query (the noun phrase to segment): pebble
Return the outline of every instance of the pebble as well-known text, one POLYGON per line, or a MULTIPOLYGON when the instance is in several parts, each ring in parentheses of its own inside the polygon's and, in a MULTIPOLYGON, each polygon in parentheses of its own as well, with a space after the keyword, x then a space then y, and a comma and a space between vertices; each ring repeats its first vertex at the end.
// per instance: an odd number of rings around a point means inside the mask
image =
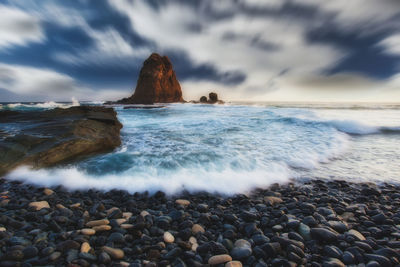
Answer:
POLYGON ((310 232, 311 233, 311 237, 321 242, 327 243, 331 243, 336 241, 338 236, 338 234, 334 232, 324 228, 312 228, 310 232))
POLYGON ((38 211, 44 208, 45 208, 49 209, 50 207, 48 202, 46 201, 35 201, 37 202, 33 202, 29 203, 29 207, 33 207, 36 211, 38 211))
POLYGON ((89 243, 87 242, 83 242, 85 243, 82 243, 80 250, 80 252, 84 253, 88 253, 91 249, 91 247, 89 243))
POLYGON ((264 202, 269 205, 273 206, 277 204, 281 204, 283 201, 281 198, 272 196, 268 196, 264 197, 264 202))
POLYGON ((252 254, 252 250, 251 245, 248 241, 243 239, 239 239, 234 243, 234 247, 231 252, 230 254, 232 257, 232 258, 240 260, 248 257, 252 254))
POLYGON ((85 229, 81 229, 80 232, 81 234, 85 235, 89 235, 89 236, 97 234, 95 233, 97 232, 93 229, 87 228, 83 228, 85 229))
POLYGON ((229 262, 232 261, 232 257, 230 255, 226 254, 221 254, 223 255, 216 255, 209 258, 208 263, 208 264, 212 265, 216 265, 229 262))
POLYGON ((225 267, 241 267, 243 266, 241 262, 239 261, 229 261, 231 262, 227 262, 225 265, 225 267))
POLYGON ((109 246, 105 246, 101 249, 105 252, 110 255, 111 258, 116 259, 120 259, 124 258, 124 251, 120 249, 108 247, 109 246))
POLYGON ((122 224, 119 226, 123 229, 130 229, 134 227, 134 225, 132 224, 122 224))
POLYGON ((186 206, 190 205, 190 201, 185 199, 178 199, 174 202, 178 205, 186 206))
POLYGON ((170 233, 168 232, 164 232, 163 238, 164 240, 164 242, 169 243, 173 243, 175 240, 174 236, 170 233))
POLYGON ((198 224, 194 224, 192 227, 192 233, 196 235, 198 233, 205 233, 205 229, 200 225, 198 224))
POLYGON ((49 196, 53 194, 54 192, 54 191, 48 188, 45 188, 43 191, 43 193, 47 196, 49 196))
POLYGON ((144 210, 142 211, 141 211, 140 215, 143 217, 145 217, 151 214, 145 210, 144 210))
POLYGON ((100 219, 102 220, 96 220, 87 222, 86 225, 86 226, 91 227, 106 225, 108 225, 110 223, 109 220, 105 219, 100 219))
POLYGON ((97 232, 108 231, 112 229, 113 228, 109 225, 98 225, 100 226, 96 226, 91 229, 95 230, 97 232))
POLYGON ((357 240, 359 241, 363 241, 367 239, 359 232, 353 229, 352 229, 348 231, 347 234, 353 237, 357 240))
POLYGON ((344 263, 338 259, 333 258, 328 260, 323 263, 323 267, 346 267, 344 263))
POLYGON ((218 196, 204 192, 195 194, 185 193, 179 198, 189 202, 179 204, 168 196, 158 193, 152 196, 145 193, 130 194, 119 190, 105 192, 94 190, 69 192, 59 187, 52 189, 53 194, 45 195, 43 188, 22 184, 17 185, 0 179, 0 191, 7 191, 8 204, 0 207, 0 266, 40 266, 44 265, 65 266, 111 266, 148 267, 155 266, 194 267, 206 265, 222 256, 227 258, 214 266, 223 267, 250 266, 255 267, 278 266, 359 266, 397 266, 400 260, 400 186, 383 184, 380 197, 368 197, 361 194, 361 188, 369 188, 363 185, 340 181, 307 181, 305 186, 293 184, 274 186, 269 189, 259 189, 248 195, 218 196), (49 207, 36 210, 30 203, 44 197, 50 203, 49 207))

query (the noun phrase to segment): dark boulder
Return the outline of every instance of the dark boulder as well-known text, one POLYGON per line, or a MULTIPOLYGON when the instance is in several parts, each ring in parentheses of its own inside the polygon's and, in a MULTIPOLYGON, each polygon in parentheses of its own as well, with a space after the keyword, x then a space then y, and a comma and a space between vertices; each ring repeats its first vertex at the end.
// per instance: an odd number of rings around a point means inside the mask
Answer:
POLYGON ((200 103, 206 103, 207 101, 207 97, 206 96, 202 96, 200 99, 200 103))
POLYGON ((218 95, 216 93, 212 92, 210 93, 209 94, 209 102, 212 103, 216 103, 218 100, 218 95))

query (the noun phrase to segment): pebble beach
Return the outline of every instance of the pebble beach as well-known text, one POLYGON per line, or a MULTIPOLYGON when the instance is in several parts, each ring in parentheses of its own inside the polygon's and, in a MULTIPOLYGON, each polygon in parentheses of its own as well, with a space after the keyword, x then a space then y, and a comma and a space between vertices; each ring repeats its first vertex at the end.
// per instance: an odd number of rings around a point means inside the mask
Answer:
POLYGON ((315 180, 281 185, 275 184, 267 189, 254 190, 249 194, 240 194, 229 196, 206 193, 182 193, 172 196, 159 192, 152 195, 145 192, 132 194, 119 190, 104 192, 95 190, 69 191, 62 187, 45 188, 2 179, 0 183, 1 200, 0 209, 0 266, 181 266, 252 266, 256 267, 275 266, 398 266, 400 259, 400 186, 386 183, 379 186, 367 183, 354 183, 336 180, 331 181, 315 180))

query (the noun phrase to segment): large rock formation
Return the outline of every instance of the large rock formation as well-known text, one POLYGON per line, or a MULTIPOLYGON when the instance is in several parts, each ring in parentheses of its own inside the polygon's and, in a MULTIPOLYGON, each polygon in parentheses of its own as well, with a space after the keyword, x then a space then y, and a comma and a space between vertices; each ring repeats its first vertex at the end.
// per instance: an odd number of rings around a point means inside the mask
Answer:
POLYGON ((124 104, 145 104, 162 103, 183 102, 181 87, 177 79, 171 63, 167 56, 161 56, 155 53, 153 53, 144 63, 139 75, 136 88, 134 94, 130 97, 117 101, 117 103, 124 104))
POLYGON ((115 111, 111 108, 87 106, 80 106, 67 109, 56 109, 44 111, 32 112, 0 111, 0 123, 12 123, 18 129, 16 133, 6 130, 0 131, 0 176, 15 168, 22 165, 28 165, 36 168, 52 166, 61 163, 72 161, 88 155, 105 152, 112 150, 121 144, 120 135, 121 124, 118 120, 115 111))

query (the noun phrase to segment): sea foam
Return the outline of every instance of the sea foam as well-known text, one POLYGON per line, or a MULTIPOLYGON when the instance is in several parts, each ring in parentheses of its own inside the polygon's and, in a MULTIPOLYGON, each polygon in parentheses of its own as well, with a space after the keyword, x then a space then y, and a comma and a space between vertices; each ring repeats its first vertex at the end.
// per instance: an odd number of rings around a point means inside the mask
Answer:
MULTIPOLYGON (((322 171, 334 162, 343 162, 337 169, 345 176, 359 165, 356 160, 361 156, 351 154, 360 135, 372 139, 377 134, 398 130, 395 124, 386 124, 379 118, 375 121, 383 124, 369 124, 364 120, 345 113, 346 120, 317 111, 303 108, 278 108, 225 105, 192 105, 175 104, 162 109, 125 109, 116 106, 119 119, 124 126, 121 132, 122 146, 114 152, 93 157, 68 166, 51 169, 33 170, 26 167, 20 168, 9 174, 7 178, 48 186, 62 185, 70 189, 85 189, 94 187, 101 190, 124 189, 132 192, 161 190, 171 194, 184 190, 217 192, 226 194, 241 193, 257 187, 264 187, 276 182, 283 183, 299 177, 311 176, 314 169, 321 169, 322 176, 328 176, 332 174, 322 171)), ((370 151, 368 147, 360 149, 369 163, 364 163, 367 167, 374 164, 370 151)), ((367 146, 372 143, 367 139, 362 145, 367 146)), ((340 110, 338 116, 346 111, 340 110)), ((391 116, 396 117, 395 112, 391 116)))

